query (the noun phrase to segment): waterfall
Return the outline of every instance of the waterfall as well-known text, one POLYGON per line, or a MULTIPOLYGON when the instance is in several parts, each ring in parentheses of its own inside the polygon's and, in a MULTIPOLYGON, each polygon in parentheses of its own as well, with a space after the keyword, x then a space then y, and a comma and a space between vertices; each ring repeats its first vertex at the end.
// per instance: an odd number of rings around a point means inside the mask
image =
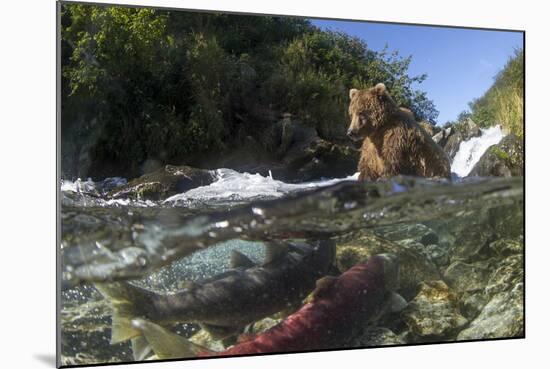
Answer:
POLYGON ((493 145, 498 144, 504 136, 503 132, 499 124, 485 129, 481 129, 482 135, 478 137, 474 137, 469 140, 461 142, 459 149, 455 156, 451 166, 451 171, 461 177, 467 176, 488 148, 493 145))

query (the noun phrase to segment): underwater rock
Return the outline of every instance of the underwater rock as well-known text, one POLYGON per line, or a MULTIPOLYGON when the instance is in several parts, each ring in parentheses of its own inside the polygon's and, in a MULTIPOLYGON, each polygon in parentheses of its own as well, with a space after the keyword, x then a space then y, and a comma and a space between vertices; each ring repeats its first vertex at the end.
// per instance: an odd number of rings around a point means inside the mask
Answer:
POLYGON ((69 307, 66 302, 61 314, 61 339, 62 363, 65 365, 72 365, 111 362, 129 361, 133 360, 132 351, 129 342, 110 345, 110 323, 111 309, 109 303, 105 300, 90 300, 81 304, 75 304, 69 307))
POLYGON ((459 260, 463 261, 478 260, 482 257, 486 256, 489 243, 494 239, 494 232, 491 226, 484 221, 480 221, 472 224, 465 224, 462 229, 457 232, 455 246, 450 250, 451 256, 451 261, 459 260))
POLYGON ((340 271, 344 271, 350 269, 354 265, 358 263, 366 260, 372 255, 377 253, 372 253, 367 247, 345 245, 343 246, 337 246, 336 257, 336 263, 337 267, 340 271))
POLYGON ((523 292, 523 283, 518 283, 511 291, 503 292, 496 294, 482 310, 476 319, 472 321, 469 326, 458 334, 457 340, 465 340, 512 337, 520 337, 524 335, 523 292))
POLYGON ((131 181, 126 185, 112 191, 107 195, 115 199, 124 199, 126 198, 148 200, 161 200, 196 187, 207 185, 212 183, 215 179, 214 175, 209 171, 186 166, 177 166, 168 165, 155 171, 144 175, 131 181))
POLYGON ((419 283, 425 280, 441 279, 438 269, 426 256, 419 252, 414 248, 410 248, 388 240, 368 231, 358 231, 347 235, 344 239, 337 241, 336 254, 336 264, 339 270, 343 272, 347 270, 357 263, 364 261, 373 255, 384 253, 392 253, 398 256, 400 265, 399 286, 398 291, 407 301, 415 296, 418 290, 419 283))
POLYGON ((217 340, 212 337, 210 333, 203 329, 201 329, 190 338, 189 337, 189 341, 212 350, 217 351, 222 351, 226 348, 224 344, 221 340, 217 340))
POLYGON ((518 240, 508 239, 499 239, 489 244, 489 248, 496 254, 502 256, 506 256, 523 253, 524 248, 524 244, 518 240))
POLYGON ((501 238, 515 239, 523 243, 524 231, 524 217, 523 200, 521 203, 509 205, 507 204, 489 209, 488 213, 487 222, 491 225, 494 232, 496 234, 501 238))
MULTIPOLYGON (((464 286, 462 287, 461 300, 461 308, 463 313, 467 318, 472 319, 478 316, 485 306, 496 294, 509 292, 516 286, 523 282, 524 273, 523 258, 523 254, 516 254, 502 259, 502 255, 496 256, 485 262, 477 263, 478 270, 475 273, 470 271, 473 284, 479 286, 483 286, 482 290, 471 288, 464 290, 464 286), (478 278, 482 273, 483 282, 478 278)), ((454 269, 453 274, 468 273, 468 269, 460 271, 460 267, 454 269)), ((469 277, 464 277, 462 282, 466 285, 470 279, 469 277)))
POLYGON ((489 277, 490 263, 485 261, 468 264, 461 261, 455 261, 448 267, 444 273, 444 279, 454 290, 460 293, 478 291, 484 289, 487 283, 489 277))
POLYGON ((374 232, 387 239, 393 241, 407 240, 412 239, 424 245, 437 243, 439 239, 437 234, 430 228, 423 224, 402 224, 396 225, 375 228, 374 232))
POLYGON ((401 337, 397 335, 391 330, 387 328, 383 327, 368 327, 363 333, 351 341, 349 347, 365 347, 378 346, 397 345, 401 345, 406 343, 401 337))
POLYGON ((460 313, 456 296, 442 280, 435 281, 426 281, 421 284, 421 289, 417 296, 412 300, 402 314, 403 319, 413 334, 422 337, 418 341, 448 337, 468 323, 467 319, 460 313))
POLYGON ((483 177, 492 176, 506 177, 517 176, 522 176, 524 171, 524 159, 523 157, 524 149, 522 140, 512 134, 505 136, 499 143, 488 148, 467 176, 479 176, 483 177))
POLYGON ((501 292, 510 291, 516 286, 521 283, 523 283, 524 274, 523 255, 522 254, 510 256, 501 261, 489 278, 486 285, 485 292, 487 295, 491 296, 501 292))
POLYGON ((476 318, 492 296, 485 295, 484 291, 477 291, 475 292, 465 292, 461 294, 460 301, 460 309, 462 314, 470 321, 476 318))
POLYGON ((280 318, 267 317, 252 324, 251 326, 250 333, 254 334, 258 334, 264 332, 278 324, 284 319, 280 318))
POLYGON ((427 253, 430 259, 436 266, 440 267, 448 265, 450 260, 448 250, 448 248, 439 244, 432 244, 425 247, 425 253, 427 253))

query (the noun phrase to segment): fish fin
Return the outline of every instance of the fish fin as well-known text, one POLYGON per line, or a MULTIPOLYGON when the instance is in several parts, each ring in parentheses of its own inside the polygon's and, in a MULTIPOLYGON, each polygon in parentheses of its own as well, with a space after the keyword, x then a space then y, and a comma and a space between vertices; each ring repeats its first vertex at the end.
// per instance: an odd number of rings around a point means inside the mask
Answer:
POLYGON ((283 255, 288 251, 288 244, 280 242, 278 242, 270 241, 265 244, 266 251, 266 255, 264 263, 265 264, 271 263, 283 255))
POLYGON ((96 283, 95 287, 111 304, 113 308, 111 336, 111 344, 123 342, 140 335, 139 331, 133 328, 131 322, 133 318, 139 315, 136 311, 136 306, 146 306, 151 304, 151 299, 154 293, 145 289, 122 282, 115 282, 111 283, 96 283))
POLYGON ((131 343, 133 355, 135 361, 142 361, 146 359, 152 353, 152 349, 145 337, 141 335, 131 339, 131 343))
POLYGON ((216 340, 221 340, 233 336, 238 333, 242 331, 242 327, 231 327, 214 325, 203 323, 201 323, 200 326, 211 335, 212 338, 216 340))
POLYGON ((327 292, 331 291, 333 287, 334 284, 338 278, 333 276, 326 276, 321 278, 316 281, 316 287, 312 294, 313 301, 314 300, 326 296, 327 292))
POLYGON ((236 250, 232 250, 231 254, 230 263, 230 267, 233 268, 237 268, 241 267, 246 268, 250 268, 255 266, 255 264, 252 260, 242 253, 236 250))
POLYGON ((181 336, 169 331, 161 326, 141 318, 132 319, 132 326, 141 332, 159 359, 168 359, 188 357, 195 357, 200 354, 214 354, 215 352, 204 347, 193 343, 181 336))
POLYGON ((390 309, 392 313, 396 313, 401 311, 405 309, 406 308, 408 304, 407 302, 402 296, 395 292, 391 292, 389 297, 390 309))
POLYGON ((110 343, 115 344, 126 341, 132 338, 136 337, 140 335, 139 331, 132 328, 131 321, 131 317, 120 314, 118 312, 114 312, 112 316, 111 339, 110 343))

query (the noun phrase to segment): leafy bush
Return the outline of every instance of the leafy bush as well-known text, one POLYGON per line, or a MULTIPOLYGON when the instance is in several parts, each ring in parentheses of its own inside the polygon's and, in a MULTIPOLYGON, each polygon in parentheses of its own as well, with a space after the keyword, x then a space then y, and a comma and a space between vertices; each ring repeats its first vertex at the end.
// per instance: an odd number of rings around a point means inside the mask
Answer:
POLYGON ((141 174, 146 162, 186 164, 208 153, 237 148, 247 136, 255 137, 257 142, 264 142, 261 137, 285 112, 289 112, 317 130, 318 134, 329 141, 343 139, 347 122, 348 88, 369 88, 380 81, 385 83, 399 104, 410 108, 418 119, 434 121, 438 113, 426 94, 413 88, 413 84, 422 82, 427 76, 408 76, 410 57, 404 58, 395 53, 371 51, 362 40, 341 33, 322 31, 306 20, 293 18, 178 12, 139 8, 70 4, 62 5, 62 166, 65 176, 98 177, 121 175, 131 177, 141 174))

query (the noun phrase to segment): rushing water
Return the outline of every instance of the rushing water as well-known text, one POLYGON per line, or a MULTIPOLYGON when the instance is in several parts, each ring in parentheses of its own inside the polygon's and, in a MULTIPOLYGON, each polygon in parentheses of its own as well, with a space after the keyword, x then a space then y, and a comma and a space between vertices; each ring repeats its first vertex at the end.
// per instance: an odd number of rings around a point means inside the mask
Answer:
MULTIPOLYGON (((93 283, 120 280, 130 280, 157 291, 176 291, 186 281, 200 280, 227 271, 230 251, 237 248, 258 263, 265 258, 264 242, 294 239, 324 239, 329 237, 353 242, 355 232, 369 230, 395 241, 405 229, 429 229, 431 242, 422 253, 433 252, 427 257, 435 263, 435 254, 451 254, 453 249, 461 244, 462 235, 487 241, 510 237, 507 232, 523 218, 523 178, 460 179, 453 181, 432 181, 415 178, 399 177, 384 182, 364 183, 356 181, 356 176, 298 184, 288 184, 271 177, 220 169, 216 171, 217 181, 207 186, 199 187, 161 201, 113 200, 105 197, 108 190, 126 183, 121 177, 95 183, 91 181, 62 182, 61 243, 60 251, 62 272, 61 346, 64 364, 81 364, 110 361, 114 362, 134 360, 129 342, 110 345, 110 307, 95 289, 93 283)), ((500 129, 487 129, 477 141, 462 143, 452 168, 459 175, 468 172, 490 142, 499 142, 500 129)), ((200 328, 182 321, 173 331, 188 337, 200 328)), ((417 245, 427 239, 424 231, 418 236, 417 245)), ((417 236, 407 231, 404 237, 407 242, 417 236)), ((443 269, 449 260, 437 264, 443 269)))
POLYGON ((504 133, 499 125, 497 125, 492 127, 481 129, 482 135, 478 137, 474 137, 469 140, 461 142, 459 149, 454 158, 451 167, 451 171, 461 177, 467 176, 484 153, 491 146, 499 143, 504 136, 504 133))

